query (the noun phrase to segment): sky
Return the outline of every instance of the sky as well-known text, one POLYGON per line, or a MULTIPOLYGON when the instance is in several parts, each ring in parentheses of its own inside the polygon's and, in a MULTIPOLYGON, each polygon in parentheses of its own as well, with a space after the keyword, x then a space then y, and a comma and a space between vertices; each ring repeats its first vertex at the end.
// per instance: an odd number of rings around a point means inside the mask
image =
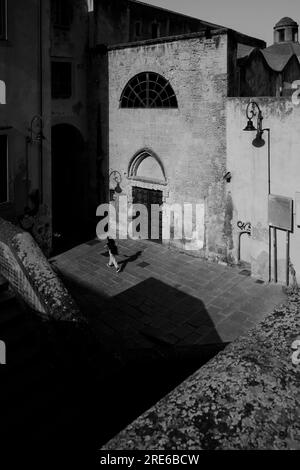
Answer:
POLYGON ((182 13, 227 27, 248 35, 253 36, 266 41, 268 45, 273 44, 273 27, 282 17, 287 16, 300 23, 300 0, 200 0, 142 0, 143 2, 182 13))

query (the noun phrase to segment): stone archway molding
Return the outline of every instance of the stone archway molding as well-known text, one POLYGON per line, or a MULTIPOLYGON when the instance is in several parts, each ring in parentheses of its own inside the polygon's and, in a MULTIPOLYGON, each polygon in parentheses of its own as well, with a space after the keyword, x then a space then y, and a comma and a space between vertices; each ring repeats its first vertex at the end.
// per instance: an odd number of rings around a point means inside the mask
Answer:
POLYGON ((145 149, 140 150, 134 155, 129 164, 128 171, 128 179, 138 181, 163 185, 167 185, 168 183, 165 170, 163 165, 160 159, 157 155, 153 150, 148 148, 143 148, 145 149), (160 179, 144 177, 138 176, 138 170, 140 166, 147 158, 151 158, 155 160, 159 167, 161 171, 162 178, 160 179))

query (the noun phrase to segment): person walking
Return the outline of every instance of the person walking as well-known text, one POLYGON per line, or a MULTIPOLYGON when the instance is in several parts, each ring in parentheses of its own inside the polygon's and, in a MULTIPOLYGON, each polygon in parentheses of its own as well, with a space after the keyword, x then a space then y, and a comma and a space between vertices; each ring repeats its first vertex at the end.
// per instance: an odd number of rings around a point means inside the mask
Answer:
POLYGON ((114 239, 107 237, 107 242, 105 246, 108 248, 109 256, 109 263, 106 265, 109 267, 115 266, 117 274, 118 273, 121 271, 121 268, 118 263, 115 257, 117 254, 118 256, 118 249, 114 239))

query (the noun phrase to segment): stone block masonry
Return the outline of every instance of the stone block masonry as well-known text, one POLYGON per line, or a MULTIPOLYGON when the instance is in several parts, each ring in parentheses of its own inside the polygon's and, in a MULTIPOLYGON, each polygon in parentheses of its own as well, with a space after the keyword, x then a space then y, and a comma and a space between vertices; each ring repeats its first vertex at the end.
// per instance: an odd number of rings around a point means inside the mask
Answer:
MULTIPOLYGON (((109 145, 110 149, 109 164, 110 170, 118 170, 122 176, 121 190, 130 197, 132 192, 132 186, 147 187, 163 191, 166 202, 173 204, 193 203, 202 204, 205 209, 203 228, 205 243, 203 251, 226 255, 227 240, 224 235, 225 185, 223 178, 226 162, 226 135, 225 100, 228 88, 227 63, 228 38, 226 32, 221 32, 208 39, 199 34, 191 37, 179 37, 165 43, 132 45, 127 47, 111 48, 109 55, 109 112, 110 128, 109 145), (119 101, 123 90, 130 79, 136 75, 146 71, 158 73, 169 81, 177 97, 178 109, 121 109, 119 101), (133 156, 144 149, 149 149, 158 156, 163 166, 168 184, 162 189, 159 184, 151 183, 151 174, 146 182, 130 180, 128 176, 129 166, 133 156)), ((178 246, 187 247, 184 238, 178 246)))

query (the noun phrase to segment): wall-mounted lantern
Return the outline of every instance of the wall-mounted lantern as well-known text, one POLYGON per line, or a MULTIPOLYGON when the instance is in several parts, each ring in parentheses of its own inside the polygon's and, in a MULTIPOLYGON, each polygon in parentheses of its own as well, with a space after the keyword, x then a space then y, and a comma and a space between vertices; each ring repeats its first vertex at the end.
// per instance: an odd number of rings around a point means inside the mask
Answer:
MULTIPOLYGON (((249 132, 256 132, 256 136, 252 142, 252 145, 257 148, 261 148, 265 145, 265 141, 263 138, 263 133, 266 132, 268 133, 268 197, 270 196, 271 192, 270 167, 271 163, 270 156, 270 128, 263 128, 263 117, 262 112, 259 105, 255 101, 251 100, 248 104, 246 109, 247 125, 243 130, 249 132), (256 118, 256 128, 253 122, 254 118, 256 118)), ((271 228, 269 225, 269 282, 271 282, 271 228)), ((274 279, 277 283, 276 266, 274 266, 274 272, 275 270, 274 279)), ((274 228, 274 240, 276 234, 274 228)))
POLYGON ((265 131, 270 131, 270 129, 263 129, 263 118, 261 110, 258 104, 254 101, 250 101, 247 106, 246 114, 248 121, 244 131, 256 131, 256 136, 252 143, 255 147, 259 148, 264 146, 265 142, 262 136, 265 131), (254 127, 253 120, 257 116, 257 127, 254 127))
POLYGON ((256 131, 256 138, 252 141, 252 145, 258 148, 262 147, 266 144, 262 137, 264 132, 268 132, 268 194, 270 194, 270 134, 270 129, 268 128, 263 129, 263 119, 262 112, 259 106, 256 102, 251 100, 248 104, 246 110, 246 114, 248 121, 246 127, 242 130, 250 132, 256 131), (257 127, 254 126, 253 121, 254 118, 257 118, 257 127))

